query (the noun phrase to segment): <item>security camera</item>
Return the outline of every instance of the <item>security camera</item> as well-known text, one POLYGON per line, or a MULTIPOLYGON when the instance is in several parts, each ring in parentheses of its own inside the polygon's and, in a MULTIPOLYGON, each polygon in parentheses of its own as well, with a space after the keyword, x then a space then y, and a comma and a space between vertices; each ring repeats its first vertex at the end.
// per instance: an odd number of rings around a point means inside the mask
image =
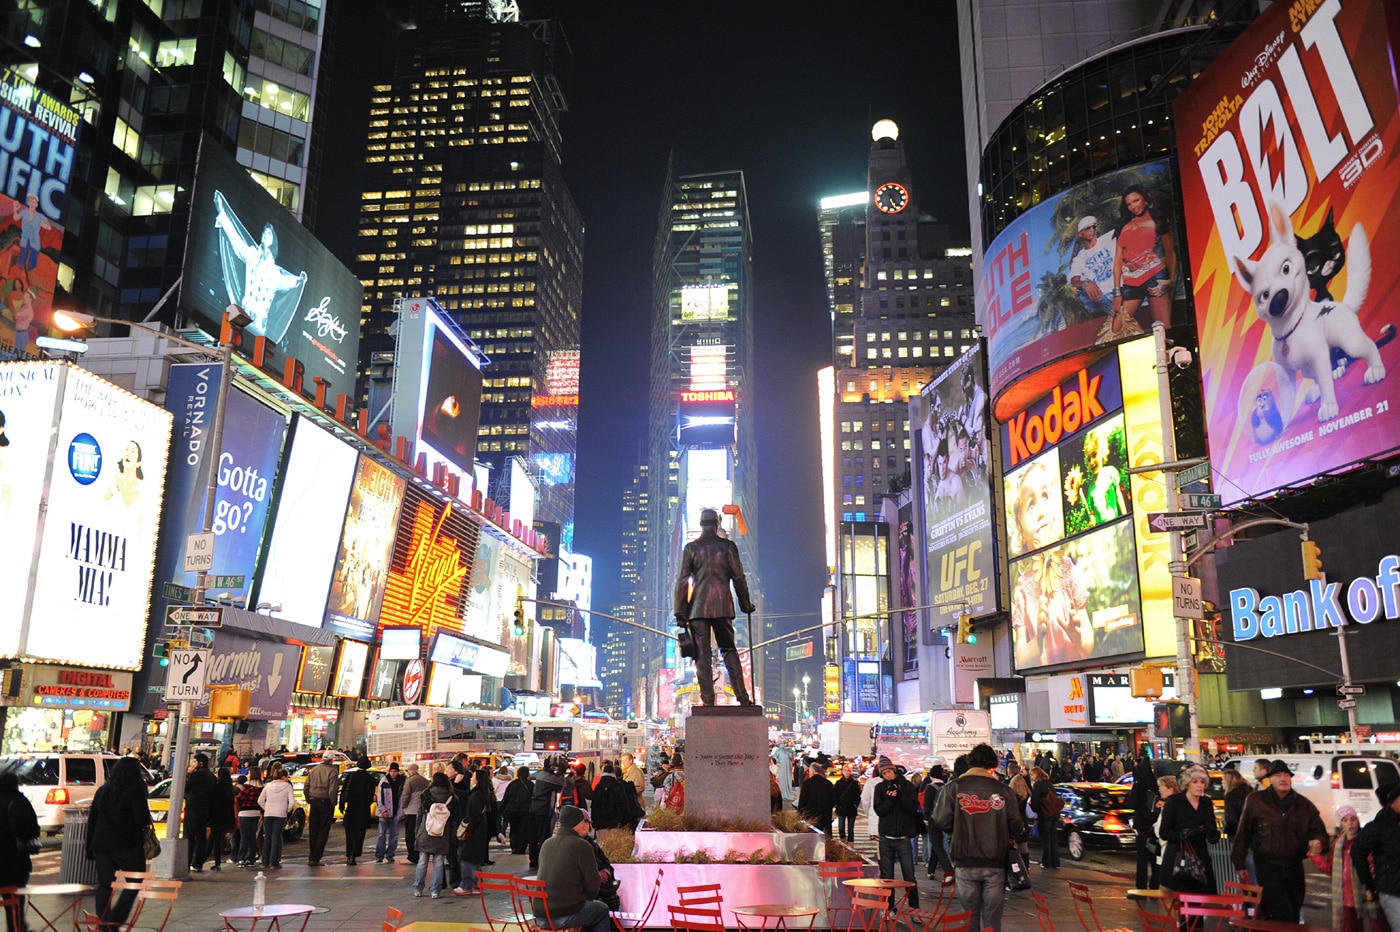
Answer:
POLYGON ((1191 364, 1193 360, 1192 352, 1184 347, 1172 347, 1168 352, 1168 361, 1179 369, 1187 369, 1191 364))

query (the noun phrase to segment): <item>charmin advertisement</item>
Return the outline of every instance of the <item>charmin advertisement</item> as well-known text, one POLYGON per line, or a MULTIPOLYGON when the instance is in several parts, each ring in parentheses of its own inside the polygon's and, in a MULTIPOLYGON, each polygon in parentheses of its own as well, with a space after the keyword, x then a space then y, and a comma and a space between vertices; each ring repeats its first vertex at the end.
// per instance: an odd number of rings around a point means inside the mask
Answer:
POLYGON ((36 337, 51 333, 51 314, 64 233, 62 224, 68 201, 68 186, 77 158, 77 142, 82 117, 67 104, 34 86, 11 68, 0 73, 0 164, 3 168, 3 183, 0 187, 0 253, 4 258, 0 281, 0 344, 9 344, 21 359, 29 353, 36 337))
MULTIPOLYGON (((217 489, 212 529, 216 536, 211 575, 244 575, 245 586, 218 590, 245 596, 251 587, 286 430, 286 417, 232 387, 227 401, 226 424, 217 465, 217 489)), ((182 571, 185 537, 202 531, 214 415, 220 372, 215 364, 176 364, 170 370, 165 407, 174 417, 171 460, 167 483, 168 506, 161 521, 164 541, 156 580, 194 586, 197 574, 182 571)), ((159 597, 157 607, 166 603, 159 597)))
POLYGON ((1400 442, 1391 405, 1400 393, 1393 295, 1400 282, 1396 238, 1400 225, 1400 170, 1394 158, 1400 139, 1391 42, 1396 11, 1380 0, 1328 0, 1318 3, 1272 4, 1173 104, 1190 245, 1209 445, 1216 487, 1227 504, 1256 497, 1391 450, 1400 442))
POLYGON ((239 305, 253 319, 243 332, 269 338, 285 356, 295 357, 305 365, 307 384, 319 377, 331 384, 330 395, 352 392, 359 345, 359 321, 364 289, 356 278, 228 154, 207 137, 201 144, 192 195, 180 304, 216 334, 228 305, 239 305))
POLYGON ((28 591, 52 442, 52 426, 57 422, 59 394, 64 367, 57 363, 17 362, 0 364, 0 527, 6 530, 0 534, 0 592, 12 594, 9 601, 20 610, 0 613, 0 655, 11 657, 19 656, 26 612, 22 594, 28 591))
MULTIPOLYGON (((1035 376, 1005 399, 1003 395, 1019 379, 1055 361, 1095 347, 1143 334, 1156 319, 1170 324, 1174 296, 1184 292, 1177 256, 1179 243, 1171 224, 1176 199, 1168 160, 1162 160, 1102 175, 1046 200, 1017 218, 997 236, 986 253, 978 303, 986 309, 991 392, 998 420, 1025 404, 1025 393, 1039 394, 1050 387, 1035 376)), ((1059 375, 1050 369, 1049 382, 1059 381, 1059 375)))
POLYGON ((406 483, 387 468, 361 454, 349 495, 339 551, 326 610, 327 621, 341 634, 369 638, 373 636, 386 583, 398 522, 399 511, 406 483))
MULTIPOLYGON (((249 718, 256 720, 285 719, 292 697, 293 687, 298 677, 298 663, 303 652, 300 646, 251 639, 220 629, 215 635, 215 642, 206 672, 206 681, 209 686, 229 686, 250 690, 249 718)), ((207 715, 208 703, 207 699, 195 704, 195 717, 207 715)))
POLYGON ((275 520, 264 564, 257 602, 273 604, 272 615, 316 628, 324 622, 326 603, 356 460, 356 451, 305 417, 298 416, 279 493, 275 520))
MULTIPOLYGON (((84 370, 61 365, 62 403, 47 490, 47 499, 25 641, 19 652, 26 658, 100 667, 135 669, 141 666, 172 422, 170 413, 84 370)), ((48 444, 46 437, 22 438, 22 442, 48 444)))
POLYGON ((922 512, 928 577, 925 590, 929 595, 928 627, 933 631, 955 622, 963 611, 977 617, 999 609, 992 497, 990 485, 991 460, 988 398, 985 388, 984 354, 980 344, 953 363, 923 392, 917 417, 921 419, 916 438, 920 462, 922 512))

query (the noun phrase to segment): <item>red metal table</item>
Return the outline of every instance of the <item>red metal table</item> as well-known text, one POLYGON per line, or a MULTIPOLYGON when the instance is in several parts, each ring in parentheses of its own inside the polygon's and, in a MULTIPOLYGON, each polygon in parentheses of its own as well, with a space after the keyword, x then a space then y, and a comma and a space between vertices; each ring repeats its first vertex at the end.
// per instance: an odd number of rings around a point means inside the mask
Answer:
POLYGON ((790 929, 787 920, 808 918, 808 929, 811 929, 820 910, 816 907, 779 904, 762 904, 747 906, 733 907, 731 910, 741 928, 762 930, 767 928, 767 920, 775 919, 774 931, 790 929), (756 917, 761 921, 756 925, 745 925, 739 916, 756 917))
POLYGON ((262 907, 242 907, 223 911, 219 914, 224 921, 227 932, 239 932, 238 927, 233 924, 233 920, 251 920, 247 932, 257 932, 261 920, 270 920, 265 929, 281 931, 280 919, 301 916, 303 920, 299 932, 304 932, 310 917, 315 911, 316 907, 304 904, 268 904, 262 907))
POLYGON ((32 913, 52 932, 60 932, 57 923, 66 915, 71 917, 73 930, 78 928, 79 913, 78 908, 85 896, 94 892, 95 887, 91 885, 72 883, 38 884, 21 887, 16 890, 17 895, 25 897, 28 911, 32 913), (34 896, 66 896, 71 898, 68 905, 50 918, 43 913, 33 901, 34 896))

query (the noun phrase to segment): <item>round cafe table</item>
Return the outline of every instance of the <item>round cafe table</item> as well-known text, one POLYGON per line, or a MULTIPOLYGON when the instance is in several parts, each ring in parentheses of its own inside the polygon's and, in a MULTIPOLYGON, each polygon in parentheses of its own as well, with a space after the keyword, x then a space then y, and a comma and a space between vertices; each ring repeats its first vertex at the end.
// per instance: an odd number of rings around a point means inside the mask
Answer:
POLYGON ((240 932, 234 921, 251 921, 246 932, 257 932, 260 920, 271 920, 264 928, 281 932, 280 919, 301 916, 303 920, 299 932, 304 932, 310 917, 315 911, 316 907, 304 904, 267 904, 262 907, 241 907, 220 912, 220 917, 224 920, 226 932, 240 932))
POLYGON ((1330 927, 1316 924, 1300 924, 1283 921, 1242 918, 1231 920, 1230 928, 1247 932, 1330 932, 1330 927))
POLYGON ((805 918, 809 921, 806 929, 811 929, 819 912, 818 908, 814 907, 780 904, 762 904, 758 905, 734 907, 730 911, 736 916, 736 922, 742 929, 767 929, 767 920, 777 920, 772 928, 776 930, 789 930, 788 920, 799 920, 805 918), (740 917, 755 917, 760 920, 757 925, 746 925, 740 917))
POLYGON ((1173 891, 1157 888, 1131 888, 1126 891, 1126 897, 1137 902, 1156 903, 1165 911, 1170 900, 1174 898, 1173 891))
POLYGON ((66 916, 71 918, 76 929, 78 919, 77 910, 84 897, 95 890, 95 886, 76 883, 59 883, 55 884, 33 884, 18 888, 15 893, 26 898, 28 909, 49 929, 57 932, 61 920, 66 916), (69 904, 51 918, 45 915, 34 902, 33 897, 40 896, 70 897, 69 904))

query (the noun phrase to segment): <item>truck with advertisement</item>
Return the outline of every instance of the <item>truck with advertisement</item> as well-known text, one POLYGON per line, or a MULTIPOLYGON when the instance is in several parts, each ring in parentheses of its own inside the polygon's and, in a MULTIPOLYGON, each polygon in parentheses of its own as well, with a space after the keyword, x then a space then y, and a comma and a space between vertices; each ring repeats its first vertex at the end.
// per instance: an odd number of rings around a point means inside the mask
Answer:
POLYGON ((874 728, 875 754, 887 757, 911 771, 920 770, 939 763, 950 767, 956 758, 981 743, 992 744, 990 715, 985 711, 964 709, 947 709, 883 716, 874 728))
POLYGON ((870 756, 872 750, 874 727, 880 719, 879 714, 861 713, 846 713, 839 720, 820 723, 818 727, 819 751, 828 755, 849 758, 870 756))

